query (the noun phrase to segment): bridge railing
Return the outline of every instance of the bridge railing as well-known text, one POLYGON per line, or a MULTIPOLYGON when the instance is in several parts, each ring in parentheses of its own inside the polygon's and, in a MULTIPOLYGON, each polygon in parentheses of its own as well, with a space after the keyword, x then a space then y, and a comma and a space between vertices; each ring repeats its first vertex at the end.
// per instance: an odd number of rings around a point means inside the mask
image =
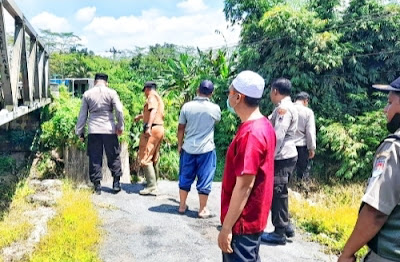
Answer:
POLYGON ((0 125, 4 124, 45 105, 50 103, 49 92, 49 55, 43 43, 36 32, 20 10, 13 0, 0 0, 0 77, 1 89, 0 98, 3 104, 0 108, 0 125), (5 10, 13 17, 15 22, 14 39, 12 46, 8 47, 6 36, 5 17, 5 10), (12 53, 12 59, 9 61, 8 53, 12 53), (28 45, 26 38, 29 36, 29 45, 28 45))

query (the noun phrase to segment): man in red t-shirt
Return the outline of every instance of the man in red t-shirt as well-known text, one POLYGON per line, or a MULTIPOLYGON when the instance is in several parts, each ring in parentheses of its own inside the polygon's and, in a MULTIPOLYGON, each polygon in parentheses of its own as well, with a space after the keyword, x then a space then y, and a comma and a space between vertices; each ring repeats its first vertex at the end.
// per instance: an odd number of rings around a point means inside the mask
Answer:
POLYGON ((221 218, 222 228, 218 237, 218 244, 223 253, 223 261, 255 261, 260 261, 259 250, 261 235, 266 226, 272 200, 274 179, 274 155, 276 140, 274 128, 268 119, 262 115, 259 109, 259 103, 262 97, 265 83, 261 76, 251 71, 242 71, 233 81, 229 89, 227 104, 228 110, 238 115, 241 122, 235 137, 229 147, 227 153, 222 184, 221 201, 221 218))

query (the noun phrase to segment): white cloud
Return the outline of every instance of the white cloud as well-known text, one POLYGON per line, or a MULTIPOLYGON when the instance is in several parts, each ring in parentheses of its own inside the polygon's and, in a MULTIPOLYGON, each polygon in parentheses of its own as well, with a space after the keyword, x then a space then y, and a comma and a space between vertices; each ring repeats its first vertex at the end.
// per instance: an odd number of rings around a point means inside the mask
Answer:
POLYGON ((54 32, 66 32, 71 31, 71 27, 66 18, 61 17, 57 17, 56 15, 46 12, 43 12, 32 18, 31 23, 35 29, 46 29, 50 30, 54 32))
POLYGON ((183 9, 185 12, 190 13, 194 13, 206 10, 208 7, 204 4, 203 0, 185 0, 187 1, 179 2, 177 5, 177 7, 183 9))
POLYGON ((117 18, 113 17, 95 17, 90 24, 85 27, 83 33, 87 39, 88 43, 88 48, 97 52, 101 52, 108 49, 113 46, 118 49, 132 49, 136 46, 141 46, 143 47, 156 44, 171 43, 179 45, 199 47, 204 49, 211 47, 219 47, 225 45, 224 36, 228 45, 239 41, 240 27, 231 28, 227 28, 228 23, 225 20, 222 10, 218 10, 210 11, 204 14, 196 14, 170 17, 164 16, 156 10, 148 10, 142 12, 141 16, 125 16, 117 18), (216 34, 214 30, 219 30, 223 36, 216 34))
POLYGON ((95 16, 96 12, 96 7, 86 7, 81 9, 80 9, 76 12, 75 17, 77 21, 82 22, 88 22, 92 21, 95 16))

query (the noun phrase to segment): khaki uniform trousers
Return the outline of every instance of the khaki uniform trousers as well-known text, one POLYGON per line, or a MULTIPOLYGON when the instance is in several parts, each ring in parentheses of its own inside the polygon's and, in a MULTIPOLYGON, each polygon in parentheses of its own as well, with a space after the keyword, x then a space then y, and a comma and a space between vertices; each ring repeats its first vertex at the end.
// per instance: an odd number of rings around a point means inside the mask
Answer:
POLYGON ((155 165, 158 161, 159 159, 160 153, 159 153, 162 140, 163 140, 164 134, 164 127, 160 125, 156 125, 158 126, 153 126, 151 130, 152 135, 149 137, 144 134, 146 133, 142 133, 140 137, 139 148, 139 155, 138 153, 140 167, 141 166, 145 166, 153 164, 155 165))

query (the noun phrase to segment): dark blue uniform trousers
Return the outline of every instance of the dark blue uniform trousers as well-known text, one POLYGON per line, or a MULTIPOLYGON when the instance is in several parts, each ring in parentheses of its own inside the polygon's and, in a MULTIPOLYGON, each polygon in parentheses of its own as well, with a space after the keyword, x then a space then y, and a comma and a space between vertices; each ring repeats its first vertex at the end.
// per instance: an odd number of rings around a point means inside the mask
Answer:
POLYGON ((111 172, 113 177, 118 177, 122 175, 120 155, 120 147, 117 135, 115 134, 89 134, 88 139, 88 145, 89 167, 89 173, 90 181, 94 183, 102 179, 102 174, 103 150, 106 152, 108 166, 111 172))

